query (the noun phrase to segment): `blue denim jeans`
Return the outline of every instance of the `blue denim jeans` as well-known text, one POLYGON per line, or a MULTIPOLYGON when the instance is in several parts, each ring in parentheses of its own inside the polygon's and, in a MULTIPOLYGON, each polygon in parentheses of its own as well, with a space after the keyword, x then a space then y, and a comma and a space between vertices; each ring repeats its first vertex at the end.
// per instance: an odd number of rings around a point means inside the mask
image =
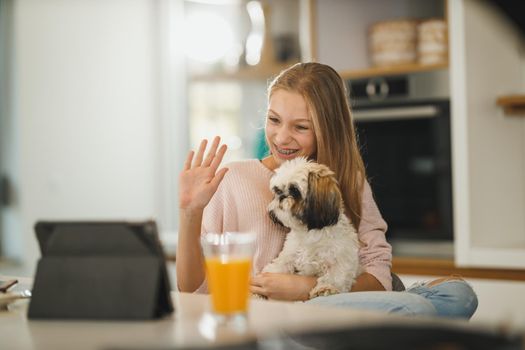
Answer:
POLYGON ((307 303, 313 304, 379 311, 404 315, 437 316, 455 318, 470 319, 476 310, 478 303, 477 297, 471 286, 463 280, 454 279, 445 281, 429 286, 427 282, 417 282, 404 292, 384 291, 375 291, 344 293, 310 299, 307 303))

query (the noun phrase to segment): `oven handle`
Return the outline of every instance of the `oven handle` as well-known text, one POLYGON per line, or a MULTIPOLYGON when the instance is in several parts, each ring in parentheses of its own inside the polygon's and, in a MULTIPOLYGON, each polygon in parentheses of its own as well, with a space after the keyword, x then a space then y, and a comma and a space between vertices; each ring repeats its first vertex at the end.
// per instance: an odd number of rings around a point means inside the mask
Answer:
POLYGON ((437 116, 440 111, 438 107, 431 105, 429 106, 399 107, 385 108, 372 109, 353 111, 353 116, 355 120, 362 121, 379 121, 391 119, 410 119, 433 118, 437 116))

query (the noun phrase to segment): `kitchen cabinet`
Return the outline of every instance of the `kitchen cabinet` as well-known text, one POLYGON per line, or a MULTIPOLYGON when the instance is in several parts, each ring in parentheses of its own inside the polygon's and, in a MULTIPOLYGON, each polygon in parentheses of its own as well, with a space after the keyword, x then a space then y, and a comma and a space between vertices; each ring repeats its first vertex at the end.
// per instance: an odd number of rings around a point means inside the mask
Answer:
POLYGON ((449 1, 448 13, 450 46, 450 73, 452 124, 454 203, 455 259, 457 265, 499 268, 525 269, 525 119, 505 117, 502 109, 496 105, 497 97, 525 91, 525 62, 522 38, 509 20, 487 2, 467 0, 449 1))

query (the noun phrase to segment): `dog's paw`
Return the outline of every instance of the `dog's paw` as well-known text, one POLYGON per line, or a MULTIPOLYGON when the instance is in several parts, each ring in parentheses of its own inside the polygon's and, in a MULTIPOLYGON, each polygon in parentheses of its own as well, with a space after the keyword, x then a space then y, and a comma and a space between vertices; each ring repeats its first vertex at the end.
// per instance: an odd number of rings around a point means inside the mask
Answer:
POLYGON ((340 292, 338 289, 332 286, 328 285, 320 285, 322 286, 317 286, 313 288, 310 292, 310 299, 321 296, 327 296, 335 294, 339 294, 340 292))
POLYGON ((251 297, 253 299, 266 300, 269 299, 265 296, 259 294, 253 293, 252 292, 251 297))

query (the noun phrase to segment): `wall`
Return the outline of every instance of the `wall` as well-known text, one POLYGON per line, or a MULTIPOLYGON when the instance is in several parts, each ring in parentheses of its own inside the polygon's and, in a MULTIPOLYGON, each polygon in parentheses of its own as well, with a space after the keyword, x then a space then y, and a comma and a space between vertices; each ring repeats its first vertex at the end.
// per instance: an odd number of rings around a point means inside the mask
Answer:
POLYGON ((23 260, 25 273, 31 274, 39 255, 32 227, 38 219, 124 219, 135 220, 158 216, 160 197, 159 176, 159 121, 158 111, 159 93, 157 87, 154 1, 142 0, 85 1, 81 0, 19 0, 14 2, 14 53, 12 110, 10 131, 12 139, 10 153, 14 158, 8 165, 16 196, 16 203, 3 213, 5 250, 8 256, 23 260))
POLYGON ((475 1, 466 1, 465 20, 467 65, 469 137, 469 147, 471 152, 470 165, 473 173, 470 178, 472 213, 477 214, 472 222, 472 231, 480 233, 472 236, 473 245, 484 246, 493 246, 498 243, 505 247, 512 247, 516 245, 525 246, 525 219, 523 215, 525 208, 525 136, 524 131, 525 119, 506 117, 495 103, 498 96, 519 92, 522 82, 520 78, 522 58, 517 54, 520 40, 517 31, 512 27, 508 18, 487 6, 483 6, 475 1), (506 242, 495 242, 492 235, 502 227, 503 222, 506 228, 506 242), (497 204, 492 206, 485 204, 489 200, 497 204), (499 69, 489 69, 494 63, 499 69), (484 189, 484 193, 474 189, 484 189), (498 185, 493 184, 497 177, 498 185))
MULTIPOLYGON (((13 5, 11 1, 4 0, 0 0, 0 174, 2 183, 0 190, 0 238, 5 228, 14 224, 8 224, 8 220, 14 216, 7 210, 1 210, 10 196, 6 183, 8 173, 11 179, 15 167, 13 166, 15 157, 14 143, 13 142, 14 118, 6 117, 11 114, 11 98, 12 94, 11 83, 11 64, 13 60, 12 49, 12 21, 13 5)), ((6 248, 6 242, 0 240, 0 252, 9 249, 15 249, 11 243, 11 247, 6 248)))
POLYGON ((523 268, 525 264, 525 220, 523 214, 525 208, 525 119, 505 116, 496 103, 498 96, 523 93, 523 41, 509 20, 486 2, 467 0, 449 2, 449 14, 450 64, 452 101, 452 131, 453 159, 455 256, 457 265, 514 268, 523 268))

